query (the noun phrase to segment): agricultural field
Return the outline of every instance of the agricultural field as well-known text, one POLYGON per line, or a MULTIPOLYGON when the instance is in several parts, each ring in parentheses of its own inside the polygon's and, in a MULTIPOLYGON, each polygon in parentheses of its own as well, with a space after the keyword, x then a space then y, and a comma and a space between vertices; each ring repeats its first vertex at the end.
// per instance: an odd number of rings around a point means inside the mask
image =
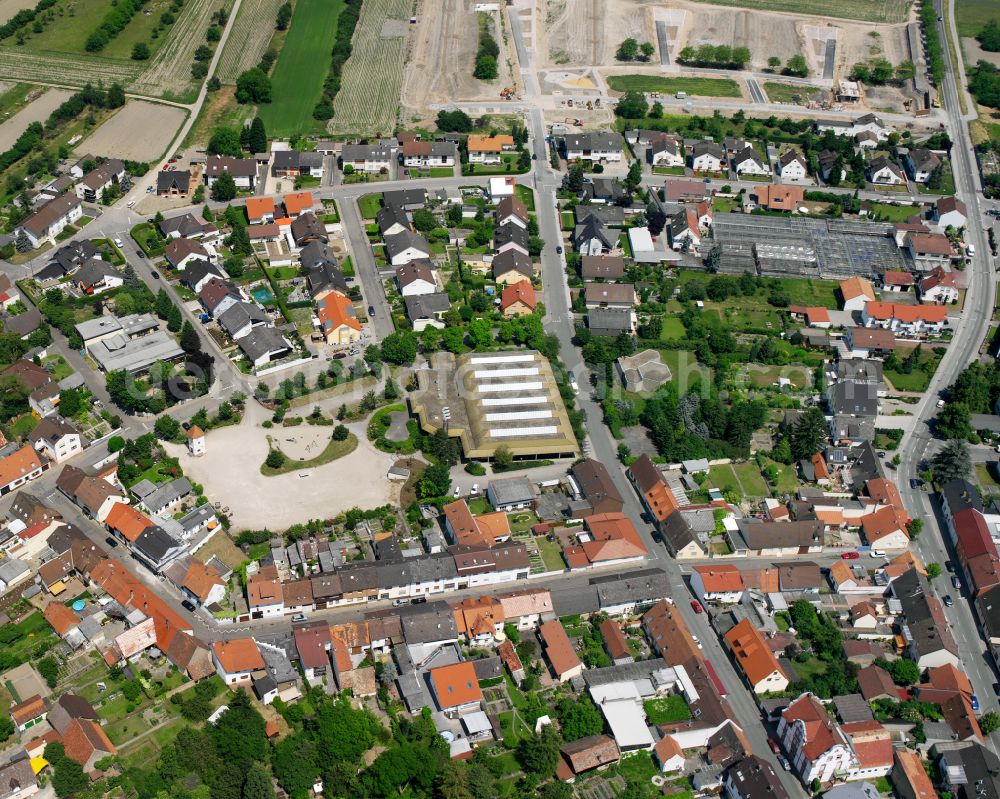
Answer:
POLYGON ((77 147, 78 152, 93 152, 123 159, 149 162, 160 158, 166 151, 184 120, 187 112, 180 108, 141 101, 131 100, 114 116, 105 122, 77 147))
POLYGON ((807 86, 774 82, 764 82, 763 89, 771 102, 805 104, 813 93, 821 94, 823 90, 807 86))
POLYGON ((217 68, 216 74, 223 83, 235 84, 236 78, 244 71, 258 64, 267 48, 274 31, 274 26, 277 13, 284 0, 243 0, 217 68))
POLYGON ((671 94, 682 91, 699 96, 740 97, 741 93, 739 85, 735 80, 722 78, 702 78, 664 77, 652 75, 615 75, 608 78, 608 86, 615 91, 624 92, 629 91, 656 92, 671 94))
POLYGON ((54 110, 72 94, 68 91, 55 89, 49 89, 34 99, 24 108, 9 119, 0 125, 0 151, 5 151, 11 147, 30 124, 37 121, 43 123, 54 110))
POLYGON ((409 0, 367 0, 363 6, 354 37, 351 57, 344 66, 341 89, 334 101, 334 116, 327 128, 334 134, 359 134, 390 133, 395 127, 402 83, 408 30, 409 26, 407 20, 412 6, 409 0))
POLYGON ((270 136, 287 136, 312 130, 315 124, 312 113, 321 96, 323 84, 327 75, 339 14, 344 4, 343 0, 298 0, 286 40, 272 74, 272 103, 260 107, 259 113, 270 136))
POLYGON ((196 48, 206 42, 205 33, 210 26, 211 17, 220 7, 230 11, 234 0, 219 2, 212 0, 187 0, 176 22, 172 25, 167 39, 149 62, 149 66, 141 76, 135 80, 129 88, 135 93, 168 98, 182 97, 194 87, 190 71, 196 48))
POLYGON ((32 0, 0 0, 0 21, 4 22, 13 17, 17 12, 34 7, 36 3, 32 0))
POLYGON ((986 23, 993 19, 1000 21, 1000 8, 994 0, 957 0, 955 7, 956 26, 960 37, 974 37, 986 23))
POLYGON ((0 79, 11 79, 31 83, 57 82, 81 87, 88 82, 95 83, 101 82, 105 85, 118 82, 128 87, 143 71, 141 63, 128 60, 111 60, 97 56, 54 53, 33 53, 18 49, 13 46, 0 48, 0 79))

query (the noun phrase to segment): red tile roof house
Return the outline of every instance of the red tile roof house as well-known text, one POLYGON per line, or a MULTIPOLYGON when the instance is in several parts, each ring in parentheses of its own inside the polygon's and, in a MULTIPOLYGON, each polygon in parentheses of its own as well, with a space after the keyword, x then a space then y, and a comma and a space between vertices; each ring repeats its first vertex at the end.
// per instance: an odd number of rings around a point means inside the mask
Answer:
POLYGON ((73 719, 61 735, 66 755, 81 765, 85 773, 91 774, 95 772, 95 764, 102 759, 117 754, 117 750, 110 740, 102 727, 98 724, 88 719, 73 719))
POLYGON ((307 626, 295 628, 293 634, 300 664, 307 682, 311 685, 321 684, 330 664, 330 652, 332 645, 330 630, 328 624, 320 622, 307 626))
POLYGON ((730 564, 715 566, 696 566, 692 570, 690 583, 692 590, 698 598, 704 601, 716 601, 729 604, 738 602, 745 588, 742 576, 738 568, 730 564))
POLYGON ((255 641, 251 638, 217 641, 212 645, 213 661, 217 672, 227 686, 249 683, 253 672, 265 669, 265 664, 255 641))
POLYGON ((827 712, 823 704, 812 693, 806 693, 791 703, 782 713, 778 724, 777 735, 789 755, 790 762, 804 784, 809 786, 815 778, 824 784, 831 782, 837 774, 851 771, 855 761, 854 755, 846 736, 827 712))
POLYGON ((584 666, 577 655, 560 621, 556 619, 542 624, 538 630, 543 644, 545 655, 557 679, 561 682, 565 682, 582 674, 584 666))
POLYGON ((22 733, 44 720, 48 712, 48 702, 39 695, 35 695, 9 708, 9 712, 18 732, 22 733))
POLYGON ((867 780, 887 776, 892 769, 893 759, 893 745, 889 732, 878 721, 864 721, 842 724, 841 729, 847 738, 854 754, 855 762, 847 778, 851 780, 867 780))
POLYGON ((441 711, 461 714, 479 709, 483 697, 473 665, 471 661, 463 661, 457 663, 432 669, 429 674, 431 687, 437 704, 441 711))

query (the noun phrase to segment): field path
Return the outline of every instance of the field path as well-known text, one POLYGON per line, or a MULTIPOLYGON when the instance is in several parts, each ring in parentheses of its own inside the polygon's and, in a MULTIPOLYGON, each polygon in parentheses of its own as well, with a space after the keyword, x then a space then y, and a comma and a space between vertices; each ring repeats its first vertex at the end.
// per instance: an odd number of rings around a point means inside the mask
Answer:
POLYGON ((59 89, 50 89, 35 99, 28 105, 0 126, 0 152, 8 150, 28 127, 33 122, 44 122, 55 108, 71 96, 71 92, 59 89))

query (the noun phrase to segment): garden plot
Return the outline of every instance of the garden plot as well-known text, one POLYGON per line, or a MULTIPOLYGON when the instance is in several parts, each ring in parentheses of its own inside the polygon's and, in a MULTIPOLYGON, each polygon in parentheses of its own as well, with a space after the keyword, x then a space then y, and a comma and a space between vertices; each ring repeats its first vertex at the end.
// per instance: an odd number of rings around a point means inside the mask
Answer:
POLYGON ((39 96, 23 109, 0 126, 0 152, 8 150, 28 127, 33 122, 45 122, 54 109, 71 96, 70 92, 64 90, 50 89, 39 96))
POLYGON ((352 53, 344 68, 341 88, 334 102, 334 116, 327 128, 333 133, 388 133, 395 128, 403 75, 408 27, 405 20, 411 6, 409 0, 369 0, 363 5, 353 41, 352 53))
POLYGON ((132 82, 143 70, 139 62, 114 60, 101 57, 52 53, 35 53, 19 50, 3 48, 0 52, 0 79, 12 79, 21 82, 56 83, 82 86, 87 83, 102 83, 106 86, 112 83, 119 82, 129 88, 132 82))
POLYGON ((277 13, 284 0, 243 0, 219 62, 216 74, 223 83, 234 84, 239 74, 257 65, 266 50, 274 30, 274 26, 277 13))
POLYGON ((124 108, 105 122, 89 137, 76 148, 80 152, 93 152, 109 157, 148 162, 156 160, 167 150, 184 119, 186 111, 176 107, 132 100, 127 102, 124 108))
POLYGON ((154 96, 177 95, 183 94, 192 85, 191 66, 194 62, 194 54, 197 47, 206 42, 205 34, 210 25, 211 16, 221 7, 230 10, 233 4, 232 0, 217 4, 211 0, 188 0, 181 14, 170 30, 169 40, 162 45, 151 61, 148 68, 129 88, 136 93, 154 96))

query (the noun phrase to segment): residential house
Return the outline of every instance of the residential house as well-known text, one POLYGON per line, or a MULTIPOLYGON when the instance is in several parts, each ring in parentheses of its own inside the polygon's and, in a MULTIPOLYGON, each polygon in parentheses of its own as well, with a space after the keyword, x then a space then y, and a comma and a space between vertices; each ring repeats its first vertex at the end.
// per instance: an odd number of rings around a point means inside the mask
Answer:
POLYGON ((323 154, 315 151, 281 150, 273 153, 271 168, 272 175, 276 177, 291 177, 308 176, 322 180, 325 171, 323 154))
POLYGON ((901 625, 904 640, 911 658, 916 661, 921 669, 948 664, 960 666, 958 647, 945 618, 940 600, 931 590, 929 583, 916 569, 910 569, 890 583, 891 594, 902 604, 901 625))
POLYGON ((726 158, 725 150, 713 141, 699 141, 692 146, 691 151, 690 165, 696 173, 703 172, 713 173, 721 171, 726 158))
POLYGON ((457 150, 455 143, 447 141, 430 141, 406 141, 401 148, 401 163, 407 167, 452 167, 456 164, 457 150))
POLYGON ((300 663, 306 682, 311 685, 321 684, 331 663, 330 654, 332 642, 329 624, 321 622, 311 624, 293 628, 293 636, 300 663))
POLYGON ((255 159, 244 159, 218 155, 209 155, 207 159, 203 174, 204 184, 210 188, 225 173, 232 177, 238 189, 252 191, 256 188, 257 166, 255 159))
POLYGON ((14 231, 15 239, 24 233, 33 249, 46 242, 55 243, 56 237, 83 216, 82 202, 73 192, 66 192, 43 205, 20 222, 14 231))
POLYGON ((537 306, 537 300, 534 288, 530 282, 523 280, 518 282, 504 286, 501 296, 500 308, 505 317, 523 316, 533 313, 537 306))
POLYGON ((19 735, 43 721, 48 713, 49 705, 44 698, 36 694, 18 703, 11 705, 8 711, 19 735))
POLYGON ((298 215, 291 223, 291 233, 296 246, 303 247, 311 243, 317 242, 328 243, 329 239, 325 226, 312 211, 307 211, 298 215))
POLYGON ((624 277, 624 257, 620 256, 600 255, 596 256, 584 255, 581 260, 581 276, 586 281, 599 281, 614 282, 624 277))
POLYGON ((503 153, 515 150, 515 143, 512 136, 503 134, 493 136, 473 135, 468 136, 466 144, 470 163, 489 164, 493 165, 501 162, 503 153))
MULTIPOLYGON (((411 188, 407 189, 400 189, 383 192, 383 204, 386 206, 396 206, 405 211, 413 211, 418 209, 424 207, 427 201, 427 193, 425 189, 419 188, 411 188)), ((510 180, 513 187, 513 178, 504 178, 501 180, 510 180)))
POLYGON ((418 296, 435 293, 439 290, 432 262, 425 260, 414 260, 396 267, 395 274, 400 293, 404 297, 418 296))
POLYGON ((847 171, 843 164, 843 160, 839 153, 829 150, 823 150, 818 157, 821 178, 826 182, 831 182, 831 177, 839 163, 839 173, 837 177, 837 183, 841 182, 847 178, 847 171))
POLYGON ((360 341, 362 326, 357 317, 353 303, 349 298, 337 291, 331 291, 322 296, 317 303, 317 317, 319 321, 320 329, 328 344, 342 348, 360 341))
POLYGON ((777 730, 778 739, 788 753, 790 762, 805 786, 817 779, 822 783, 829 783, 837 774, 850 772, 854 759, 853 754, 847 738, 819 700, 812 693, 805 693, 782 710, 777 730))
POLYGON ((441 292, 433 292, 435 293, 404 297, 404 303, 407 315, 413 326, 413 330, 418 333, 430 326, 442 329, 446 326, 443 317, 450 307, 450 300, 448 294, 441 292))
POLYGON ((573 782, 576 776, 618 762, 621 754, 614 737, 602 734, 584 737, 563 745, 560 749, 561 758, 556 770, 557 778, 573 782))
POLYGON ((932 215, 933 221, 943 230, 949 227, 959 231, 967 226, 967 209, 963 201, 954 196, 940 197, 936 202, 932 215))
POLYGON ((229 276, 221 266, 213 264, 206 260, 200 259, 190 259, 186 261, 185 266, 180 276, 180 282, 196 294, 200 292, 212 277, 219 281, 227 280, 229 276))
POLYGON ((394 235, 412 229, 409 217, 406 211, 397 206, 391 205, 386 205, 377 212, 375 219, 381 236, 385 236, 394 235))
POLYGON ((494 236, 493 249, 496 254, 501 254, 512 250, 520 253, 524 256, 530 256, 529 234, 525 228, 513 222, 508 222, 494 229, 494 236))
POLYGON ((905 305, 881 302, 868 302, 862 312, 862 320, 866 327, 882 327, 890 330, 899 335, 915 337, 939 335, 949 324, 947 307, 931 305, 905 305))
POLYGON ((574 463, 570 472, 572 479, 589 505, 593 514, 617 514, 623 511, 624 501, 605 465, 599 461, 589 458, 574 463))
POLYGON ((117 754, 117 749, 110 740, 100 724, 91 719, 73 719, 60 735, 66 756, 80 764, 84 772, 89 774, 95 771, 95 764, 99 761, 117 754))
POLYGON ((287 194, 283 197, 283 204, 286 216, 293 220, 302 214, 312 212, 315 207, 313 196, 310 191, 300 191, 287 194))
POLYGON ((27 754, 23 750, 14 756, 0 768, 0 798, 5 799, 26 799, 38 793, 39 789, 38 780, 31 762, 27 754))
POLYGON ((539 628, 539 635, 541 639, 545 656, 556 678, 561 682, 565 682, 582 674, 584 666, 577 655, 561 623, 557 618, 542 624, 539 628))
POLYGON ((608 308, 631 309, 637 302, 637 296, 633 285, 622 283, 586 283, 585 288, 585 304, 587 309, 598 308, 608 308))
POLYGON ((198 294, 201 304, 210 315, 214 317, 220 316, 234 304, 245 301, 241 292, 234 284, 211 275, 203 284, 198 294))
POLYGON ((674 251, 680 251, 687 247, 697 247, 701 241, 701 232, 697 212, 689 206, 679 209, 676 213, 669 217, 666 229, 670 246, 674 251))
POLYGON ((929 275, 921 280, 918 285, 921 303, 933 303, 944 305, 956 303, 959 297, 959 290, 956 272, 947 271, 941 266, 936 266, 929 275))
POLYGON ((344 144, 341 153, 341 161, 342 167, 350 167, 354 171, 370 174, 386 173, 390 170, 393 160, 393 149, 380 143, 370 144, 344 144))
POLYGON ((164 219, 158 225, 160 231, 166 239, 173 239, 182 237, 187 238, 212 237, 218 234, 218 228, 200 216, 189 213, 164 219))
POLYGON ((112 265, 100 259, 93 258, 87 261, 77 272, 74 277, 74 281, 81 292, 87 295, 96 295, 119 287, 124 284, 124 276, 112 265))
POLYGON ((934 172, 941 164, 940 158, 931 151, 925 148, 918 148, 908 152, 904 158, 904 163, 911 178, 917 183, 926 184, 934 172))
POLYGON ((884 357, 895 350, 896 340, 895 335, 892 331, 881 328, 849 327, 845 330, 844 339, 850 358, 861 359, 884 357))
POLYGON ((862 311, 868 302, 872 302, 877 299, 875 291, 870 280, 857 276, 853 276, 840 281, 840 291, 843 303, 842 309, 849 312, 862 311))
POLYGON ((273 198, 269 197, 252 197, 247 199, 246 206, 247 217, 251 225, 258 224, 267 224, 274 223, 275 219, 275 204, 273 198))
POLYGON ((266 311, 255 303, 240 301, 229 305, 221 314, 217 312, 215 316, 220 327, 235 341, 239 340, 257 328, 272 326, 273 321, 266 311))
POLYGON ((653 751, 653 759, 662 772, 678 772, 683 770, 686 762, 683 751, 674 736, 666 735, 655 744, 653 751))
POLYGON ((436 704, 442 712, 462 715, 479 709, 483 700, 483 696, 473 665, 469 660, 431 669, 429 673, 429 681, 436 704))
POLYGON ((89 172, 78 182, 74 188, 77 197, 81 200, 93 203, 100 201, 105 191, 119 185, 124 182, 127 174, 123 163, 118 159, 109 159, 89 172))
POLYGON ((879 550, 898 549, 905 549, 909 544, 909 536, 907 529, 909 518, 904 511, 895 507, 887 506, 879 509, 862 517, 862 528, 865 539, 870 546, 879 550))
POLYGON ((778 173, 783 180, 802 180, 806 178, 808 174, 808 163, 804 157, 799 151, 790 148, 780 155, 778 162, 778 173))
POLYGON ((263 671, 265 667, 265 662, 255 641, 251 638, 244 638, 217 641, 212 644, 212 659, 218 674, 227 686, 231 686, 245 684, 250 682, 255 671, 263 671))
POLYGON ((199 606, 211 606, 222 602, 226 594, 227 584, 214 567, 192 558, 183 579, 182 588, 185 594, 199 606))
POLYGON ((650 142, 648 152, 649 162, 654 166, 669 168, 683 167, 685 162, 683 144, 673 137, 664 134, 656 137, 650 142))
POLYGON ((599 626, 599 630, 604 641, 605 647, 614 665, 621 665, 634 662, 632 651, 619 623, 614 618, 607 618, 599 626))
POLYGON ((398 266, 419 259, 428 259, 430 255, 430 248, 423 236, 415 232, 407 230, 399 233, 384 237, 386 253, 392 266, 398 266))
POLYGON ((948 265, 955 256, 955 252, 947 236, 937 233, 910 232, 905 237, 905 247, 912 258, 917 269, 927 271, 939 266, 944 267, 948 265))
POLYGON ((288 355, 293 348, 286 339, 274 327, 263 327, 254 330, 249 334, 238 340, 238 344, 249 362, 253 364, 254 368, 258 368, 288 355))
POLYGON ((527 208, 521 200, 515 197, 509 197, 501 200, 497 205, 494 216, 496 226, 501 227, 507 224, 514 224, 523 228, 528 228, 529 214, 527 208))
POLYGON ((51 415, 43 418, 30 433, 29 440, 33 446, 50 460, 58 464, 72 457, 83 449, 83 440, 80 433, 74 426, 58 415, 51 415))
POLYGON ((730 163, 737 176, 747 175, 760 176, 767 176, 771 174, 771 169, 767 162, 759 155, 753 147, 748 145, 731 157, 730 163))
POLYGON ((537 498, 535 488, 531 481, 524 476, 492 480, 488 483, 486 495, 491 504, 496 511, 508 512, 533 506, 537 498))
POLYGON ((573 242, 576 249, 582 256, 599 256, 612 253, 618 248, 618 236, 610 230, 594 216, 589 216, 584 222, 575 226, 573 234, 573 242))
POLYGON ((494 281, 501 286, 526 280, 531 281, 534 276, 534 267, 529 256, 515 248, 509 248, 493 258, 491 266, 494 281))
POLYGON ((897 795, 902 799, 935 799, 937 793, 918 753, 906 748, 899 748, 893 750, 894 764, 891 774, 891 781, 897 795))
POLYGON ((905 185, 906 181, 906 177, 902 169, 885 156, 878 156, 869 162, 867 171, 869 180, 874 184, 889 185, 905 185))
POLYGON ((683 619, 679 610, 673 602, 662 599, 642 615, 642 626, 652 647, 669 666, 681 666, 693 661, 700 662, 704 657, 702 650, 697 647, 686 624, 683 619))
MULTIPOLYGON (((662 525, 678 507, 677 502, 669 488, 660 470, 647 455, 643 454, 627 469, 626 475, 635 488, 646 511, 657 526, 662 525)), ((678 558, 686 555, 676 549, 672 554, 678 558)), ((692 553, 685 553, 689 558, 692 553)))
POLYGON ((911 288, 915 285, 915 279, 912 273, 900 270, 887 270, 881 276, 881 284, 880 288, 882 293, 909 293, 911 288))
POLYGON ((280 617, 284 612, 284 603, 281 583, 275 565, 261 567, 258 572, 248 578, 246 587, 247 595, 247 602, 252 618, 265 618, 280 617))
POLYGON ((706 186, 702 180, 666 180, 663 187, 664 198, 667 203, 678 202, 702 202, 712 197, 712 190, 706 186))
POLYGON ((736 662, 754 693, 761 694, 784 691, 790 683, 780 664, 762 634, 748 618, 744 618, 723 636, 736 662))
POLYGON ((789 799, 789 795, 771 764, 756 755, 749 755, 727 769, 723 784, 727 799, 789 799))
POLYGON ((564 155, 568 161, 582 160, 594 162, 620 162, 623 157, 624 141, 622 135, 613 131, 599 131, 565 135, 561 142, 564 155))
POLYGON ((745 588, 740 570, 735 565, 725 564, 716 566, 697 566, 692 569, 690 583, 692 592, 702 601, 713 601, 728 604, 738 603, 744 592, 745 588))
POLYGON ((755 187, 753 191, 758 203, 761 207, 771 211, 782 211, 795 212, 804 201, 804 194, 805 190, 802 186, 770 184, 766 184, 755 187))
POLYGON ((195 260, 202 260, 207 261, 212 260, 207 249, 196 241, 184 238, 178 238, 170 241, 165 248, 164 255, 170 266, 176 270, 184 270, 188 263, 195 260))
POLYGON ((20 448, 9 454, 0 458, 0 496, 10 493, 26 483, 41 476, 47 465, 43 464, 34 448, 30 444, 26 444, 20 448))
POLYGON ((191 171, 170 170, 157 173, 156 194, 161 197, 176 198, 187 197, 190 191, 191 179, 191 171))

